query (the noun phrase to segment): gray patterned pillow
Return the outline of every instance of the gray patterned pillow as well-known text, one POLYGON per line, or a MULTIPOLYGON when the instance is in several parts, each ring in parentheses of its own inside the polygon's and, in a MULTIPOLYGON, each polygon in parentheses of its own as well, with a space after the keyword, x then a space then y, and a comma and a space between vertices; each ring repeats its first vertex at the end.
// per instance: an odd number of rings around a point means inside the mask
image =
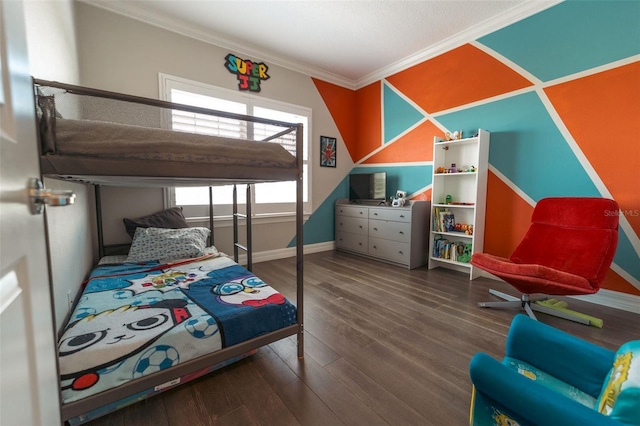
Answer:
POLYGON ((136 230, 139 227, 145 228, 149 227, 162 228, 169 228, 173 229, 182 228, 188 228, 189 226, 183 214, 182 207, 174 207, 172 208, 166 209, 147 216, 141 217, 135 219, 123 218, 123 222, 127 233, 133 238, 136 230))
POLYGON ((195 227, 191 228, 174 229, 158 228, 137 228, 133 238, 133 241, 126 262, 129 263, 135 263, 147 261, 193 258, 204 254, 207 239, 210 233, 209 229, 205 227, 195 227))

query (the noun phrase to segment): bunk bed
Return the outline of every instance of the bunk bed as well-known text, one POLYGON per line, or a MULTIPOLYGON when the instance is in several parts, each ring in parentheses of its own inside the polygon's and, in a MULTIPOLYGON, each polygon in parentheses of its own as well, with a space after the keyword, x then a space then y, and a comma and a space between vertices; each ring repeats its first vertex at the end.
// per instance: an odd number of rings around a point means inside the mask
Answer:
POLYGON ((72 425, 82 423, 186 382, 254 353, 259 347, 296 334, 299 358, 303 356, 302 125, 229 113, 61 83, 34 79, 34 93, 40 149, 40 163, 43 176, 88 184, 95 186, 98 239, 100 261, 84 285, 83 293, 59 339, 59 368, 61 376, 62 420, 72 425), (145 187, 210 186, 234 183, 234 260, 216 251, 213 241, 213 199, 209 190, 209 228, 145 225, 135 228, 131 245, 108 246, 104 244, 100 188, 105 185, 145 187), (235 184, 247 184, 248 198, 251 183, 296 180, 296 301, 294 305, 251 272, 251 212, 238 213, 235 184), (96 350, 84 352, 84 348, 104 346, 110 336, 110 344, 131 338, 126 350, 106 352, 96 350), (247 220, 247 246, 237 243, 237 217, 247 220), (246 140, 222 136, 226 125, 245 131, 246 140), (154 297, 118 303, 119 296, 139 295, 152 290, 154 297), (195 115, 200 123, 210 121, 217 129, 200 128, 189 122, 195 115), (238 247, 247 251, 247 269, 238 264, 238 247), (261 296, 248 296, 249 301, 238 296, 260 292, 261 296), (151 331, 150 337, 133 337, 151 331), (109 299, 106 305, 92 305, 109 299))

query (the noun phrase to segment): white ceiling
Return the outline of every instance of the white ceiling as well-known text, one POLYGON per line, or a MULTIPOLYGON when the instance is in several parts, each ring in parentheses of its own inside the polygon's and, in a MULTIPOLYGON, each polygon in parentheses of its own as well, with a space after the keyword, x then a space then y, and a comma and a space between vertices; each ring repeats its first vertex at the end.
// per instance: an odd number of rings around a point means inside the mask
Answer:
POLYGON ((436 55, 531 15, 558 2, 558 0, 358 0, 354 1, 310 0, 134 0, 81 0, 81 1, 220 46, 244 58, 283 66, 348 87, 360 87, 408 66, 436 55))

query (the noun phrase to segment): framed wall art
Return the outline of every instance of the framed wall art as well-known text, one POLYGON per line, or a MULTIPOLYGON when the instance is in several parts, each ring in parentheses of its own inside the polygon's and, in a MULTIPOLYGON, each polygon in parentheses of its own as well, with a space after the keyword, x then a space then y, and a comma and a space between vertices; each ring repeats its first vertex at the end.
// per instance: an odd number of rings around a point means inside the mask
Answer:
POLYGON ((336 167, 336 155, 337 139, 332 137, 320 136, 320 167, 336 167))

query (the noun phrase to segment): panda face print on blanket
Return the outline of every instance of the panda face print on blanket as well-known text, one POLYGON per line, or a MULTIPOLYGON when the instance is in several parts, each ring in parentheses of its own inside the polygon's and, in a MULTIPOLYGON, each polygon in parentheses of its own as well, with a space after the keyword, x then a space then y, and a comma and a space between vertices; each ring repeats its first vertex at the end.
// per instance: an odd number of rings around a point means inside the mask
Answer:
POLYGON ((219 302, 234 306, 250 306, 254 307, 263 306, 270 304, 285 304, 285 298, 279 293, 255 276, 250 275, 234 279, 215 286, 210 290, 216 296, 219 302))
POLYGON ((179 299, 161 300, 153 305, 134 306, 126 305, 114 310, 108 310, 95 315, 89 315, 70 324, 59 344, 59 355, 61 362, 61 379, 73 379, 69 385, 74 391, 92 387, 99 378, 98 372, 137 354, 150 345, 165 333, 191 316, 186 308, 187 302, 179 299))

